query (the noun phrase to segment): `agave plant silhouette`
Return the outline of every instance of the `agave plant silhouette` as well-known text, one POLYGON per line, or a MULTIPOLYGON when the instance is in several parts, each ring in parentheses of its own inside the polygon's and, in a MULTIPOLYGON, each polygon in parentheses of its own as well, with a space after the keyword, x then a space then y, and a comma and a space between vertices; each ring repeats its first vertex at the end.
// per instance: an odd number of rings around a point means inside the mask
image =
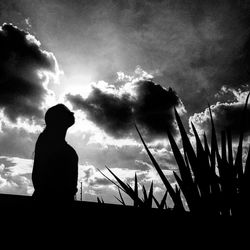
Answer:
MULTIPOLYGON (((184 127, 178 112, 174 109, 177 125, 179 129, 182 142, 183 154, 172 134, 167 127, 166 131, 178 168, 178 174, 175 170, 173 173, 178 185, 173 188, 146 144, 137 126, 135 125, 137 131, 148 155, 166 188, 164 196, 160 202, 154 197, 153 190, 153 183, 152 181, 148 195, 144 186, 142 186, 143 194, 143 198, 139 197, 137 176, 135 173, 134 188, 124 182, 109 169, 111 168, 106 167, 116 181, 111 180, 99 170, 107 179, 117 186, 120 198, 115 197, 124 205, 126 205, 120 191, 121 190, 127 194, 134 202, 134 206, 139 207, 152 207, 153 200, 159 209, 168 208, 166 202, 168 194, 172 200, 174 205, 173 210, 179 213, 185 212, 184 202, 186 202, 190 213, 196 215, 221 215, 225 216, 240 215, 246 214, 249 208, 248 203, 248 196, 250 188, 250 159, 249 146, 246 161, 243 161, 243 150, 244 126, 242 126, 239 134, 238 143, 234 160, 233 151, 233 142, 230 129, 221 132, 221 141, 217 139, 218 134, 216 131, 210 106, 208 105, 211 122, 211 139, 209 144, 205 132, 201 140, 193 123, 191 125, 196 144, 195 150, 184 127)), ((241 125, 245 123, 249 95, 248 93, 242 113, 241 125)))

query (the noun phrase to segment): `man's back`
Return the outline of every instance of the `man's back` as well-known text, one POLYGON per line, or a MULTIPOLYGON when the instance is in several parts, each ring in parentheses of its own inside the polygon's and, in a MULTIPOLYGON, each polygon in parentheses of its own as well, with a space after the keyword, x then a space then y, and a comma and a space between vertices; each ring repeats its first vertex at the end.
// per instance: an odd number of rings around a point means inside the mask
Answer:
POLYGON ((65 140, 54 140, 47 135, 43 132, 39 137, 36 144, 35 153, 34 163, 33 168, 32 179, 35 191, 34 196, 35 198, 50 199, 62 199, 64 200, 73 199, 74 196, 77 190, 78 161, 78 157, 75 151, 71 146, 67 144, 65 140))

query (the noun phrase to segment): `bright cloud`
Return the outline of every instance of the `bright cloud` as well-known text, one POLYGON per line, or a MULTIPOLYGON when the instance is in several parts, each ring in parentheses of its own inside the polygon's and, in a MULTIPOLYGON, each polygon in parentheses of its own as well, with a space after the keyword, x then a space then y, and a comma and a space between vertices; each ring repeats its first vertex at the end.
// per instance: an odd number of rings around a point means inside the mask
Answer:
POLYGON ((32 184, 31 177, 32 167, 33 161, 29 159, 25 159, 16 157, 5 157, 1 156, 0 159, 1 164, 0 173, 0 192, 3 193, 13 194, 28 195, 32 195, 34 189, 32 184))
MULTIPOLYGON (((233 136, 238 136, 242 126, 245 128, 245 132, 249 135, 249 127, 250 123, 249 119, 250 115, 250 111, 248 107, 244 122, 240 127, 238 122, 242 122, 242 114, 248 92, 243 92, 240 90, 222 88, 222 92, 227 93, 233 94, 233 100, 225 102, 218 102, 212 106, 211 104, 211 109, 216 130, 219 133, 226 130, 230 129, 233 136)), ((199 113, 195 113, 194 115, 189 118, 189 122, 193 122, 197 130, 201 133, 206 132, 204 133, 209 134, 211 130, 211 120, 208 107, 204 112, 199 113)))

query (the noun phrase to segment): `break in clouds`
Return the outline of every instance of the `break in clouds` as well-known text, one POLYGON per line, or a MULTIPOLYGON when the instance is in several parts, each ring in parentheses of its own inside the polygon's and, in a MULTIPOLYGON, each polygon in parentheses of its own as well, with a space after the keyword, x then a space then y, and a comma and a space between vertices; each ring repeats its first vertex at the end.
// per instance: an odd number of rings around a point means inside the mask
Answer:
MULTIPOLYGON (((159 70, 154 81, 167 88, 171 85, 183 102, 190 116, 195 112, 200 112, 206 108, 207 99, 211 104, 217 101, 214 96, 224 85, 237 88, 249 82, 249 39, 250 7, 249 0, 194 0, 190 1, 178 0, 146 0, 142 1, 138 0, 75 1, 57 0, 45 1, 33 0, 32 5, 26 0, 15 1, 16 8, 30 18, 34 27, 43 39, 58 56, 63 68, 78 75, 79 70, 94 77, 93 81, 103 80, 107 82, 114 82, 112 77, 119 70, 131 75, 136 65, 140 65, 148 72, 159 70)), ((9 6, 8 11, 14 9, 9 6)))
POLYGON ((57 62, 53 54, 41 49, 39 40, 38 42, 34 36, 23 30, 11 24, 3 24, 0 28, 0 109, 3 109, 4 113, 12 122, 16 121, 18 117, 31 118, 37 119, 42 118, 43 112, 42 108, 44 104, 46 96, 49 95, 49 91, 46 86, 46 83, 59 72, 57 62))
POLYGON ((66 94, 66 98, 72 103, 74 109, 79 109, 85 112, 88 118, 111 135, 117 138, 127 137, 135 131, 134 123, 145 133, 156 137, 165 134, 166 136, 166 128, 167 128, 176 134, 176 129, 174 121, 173 107, 185 109, 180 99, 172 88, 166 89, 150 80, 140 80, 138 81, 133 81, 120 87, 116 87, 113 85, 106 84, 92 85, 92 90, 86 99, 79 95, 66 94))
MULTIPOLYGON (((94 20, 85 18, 81 23, 85 28, 86 22, 89 27, 80 40, 83 45, 84 58, 92 58, 94 63, 98 62, 97 72, 100 73, 99 78, 111 82, 108 78, 111 69, 122 70, 129 74, 134 68, 138 63, 148 72, 157 70, 154 81, 166 88, 170 86, 176 91, 186 108, 188 116, 205 111, 208 102, 213 104, 221 100, 216 97, 222 86, 238 89, 245 85, 249 84, 250 77, 249 72, 249 56, 250 34, 249 30, 250 14, 250 7, 249 0, 237 1, 233 0, 175 1, 170 0, 162 1, 148 1, 96 1, 89 10, 84 4, 77 4, 78 8, 71 13, 77 14, 87 9, 94 20), (99 9, 103 10, 103 15, 100 15, 99 9)), ((128 128, 131 114, 128 108, 123 105, 122 127, 111 114, 107 115, 102 108, 98 110, 92 107, 100 105, 96 101, 87 99, 82 102, 80 97, 74 100, 78 107, 84 108, 89 118, 99 126, 117 137, 122 136, 125 132, 131 132, 128 128), (90 108, 94 113, 90 115, 90 108)), ((233 123, 235 115, 229 115, 237 112, 234 105, 228 105, 228 100, 222 100, 225 104, 213 110, 217 114, 216 118, 219 130, 233 125, 236 134, 237 127, 233 123)), ((145 122, 140 122, 148 130, 156 134, 163 129, 156 128, 145 122)), ((129 103, 125 98, 119 99, 119 103, 129 103)), ((93 96, 102 95, 98 91, 94 89, 93 96)), ((71 8, 65 1, 62 8, 71 8)), ((199 124, 204 126, 207 131, 207 121, 199 124)), ((81 35, 80 31, 74 35, 81 35)), ((166 126, 165 121, 161 125, 166 126)))

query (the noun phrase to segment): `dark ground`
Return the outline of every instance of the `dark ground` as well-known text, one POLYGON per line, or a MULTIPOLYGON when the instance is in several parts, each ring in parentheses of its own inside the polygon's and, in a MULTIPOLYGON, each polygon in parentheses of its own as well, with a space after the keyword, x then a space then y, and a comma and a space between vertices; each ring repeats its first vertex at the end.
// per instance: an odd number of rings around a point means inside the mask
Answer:
POLYGON ((243 242, 238 240, 238 234, 243 239, 243 233, 250 231, 243 229, 245 224, 248 228, 249 223, 241 218, 219 218, 197 217, 193 216, 188 213, 184 215, 175 214, 174 212, 160 211, 157 209, 141 209, 128 206, 109 204, 101 204, 96 202, 76 201, 68 208, 44 206, 41 207, 35 206, 31 196, 24 196, 0 194, 0 201, 1 229, 10 232, 20 235, 24 234, 32 239, 37 238, 41 244, 51 239, 61 242, 74 238, 74 243, 83 241, 92 242, 91 244, 102 246, 113 244, 118 238, 119 242, 119 248, 131 243, 133 245, 132 241, 146 246, 152 243, 156 246, 162 242, 168 242, 168 245, 177 246, 199 246, 197 239, 201 240, 206 245, 218 240, 228 244, 231 241, 243 242))

